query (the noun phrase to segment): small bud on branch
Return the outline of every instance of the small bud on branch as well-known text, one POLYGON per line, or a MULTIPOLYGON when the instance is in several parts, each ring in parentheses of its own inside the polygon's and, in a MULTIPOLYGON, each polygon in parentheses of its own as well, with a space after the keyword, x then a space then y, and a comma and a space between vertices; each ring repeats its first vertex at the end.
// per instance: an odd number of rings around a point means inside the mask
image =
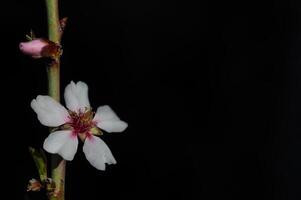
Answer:
POLYGON ((22 52, 23 53, 30 56, 35 59, 42 58, 50 58, 56 60, 61 56, 62 52, 61 46, 53 42, 46 39, 41 38, 37 38, 30 41, 20 43, 19 47, 22 52))

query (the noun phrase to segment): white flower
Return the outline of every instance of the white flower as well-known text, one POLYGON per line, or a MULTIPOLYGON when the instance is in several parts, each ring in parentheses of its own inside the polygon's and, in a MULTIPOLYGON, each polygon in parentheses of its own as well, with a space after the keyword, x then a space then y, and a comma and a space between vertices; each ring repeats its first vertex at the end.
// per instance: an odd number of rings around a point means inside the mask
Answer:
POLYGON ((91 165, 100 170, 105 170, 105 163, 110 164, 116 164, 116 161, 109 148, 100 138, 94 135, 101 135, 101 129, 107 132, 122 132, 128 127, 127 123, 119 119, 119 118, 111 108, 107 105, 98 107, 96 113, 92 112, 88 97, 88 86, 83 82, 71 82, 65 89, 64 95, 66 106, 68 110, 59 103, 49 96, 39 96, 31 102, 31 107, 36 113, 39 121, 42 124, 49 127, 58 127, 58 129, 50 134, 45 140, 43 147, 47 152, 60 155, 66 160, 73 160, 78 146, 78 137, 84 142, 83 151, 87 159, 91 165))

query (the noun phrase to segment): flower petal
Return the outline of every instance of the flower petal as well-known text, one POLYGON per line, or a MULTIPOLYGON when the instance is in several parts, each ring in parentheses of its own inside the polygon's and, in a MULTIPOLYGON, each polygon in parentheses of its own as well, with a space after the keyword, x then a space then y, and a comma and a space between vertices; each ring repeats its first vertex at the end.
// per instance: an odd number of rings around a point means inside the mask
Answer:
POLYGON ((119 117, 116 114, 110 107, 111 106, 105 105, 103 106, 99 106, 97 110, 96 114, 94 118, 95 120, 97 117, 97 120, 103 120, 101 121, 107 120, 118 119, 119 121, 119 117))
POLYGON ((47 152, 52 153, 54 154, 59 152, 62 147, 73 137, 72 134, 73 133, 69 130, 64 130, 60 131, 56 131, 50 134, 49 135, 45 140, 43 146, 43 147, 47 152))
POLYGON ((78 140, 77 135, 72 135, 72 133, 68 140, 62 147, 58 152, 58 154, 64 158, 64 159, 69 161, 73 160, 74 157, 77 151, 78 145, 78 140))
POLYGON ((115 164, 117 163, 111 152, 109 148, 104 142, 104 141, 97 137, 92 135, 92 136, 86 138, 85 143, 84 141, 83 151, 87 159, 90 163, 93 166, 99 170, 105 170, 105 163, 110 164, 115 164))
POLYGON ((68 120, 69 114, 67 110, 58 102, 49 96, 44 96, 40 95, 36 97, 38 98, 32 100, 31 102, 31 106, 33 110, 37 113, 38 121, 39 119, 40 123, 46 126, 52 127, 56 127, 61 125, 67 122, 68 120))
POLYGON ((79 112, 81 109, 82 113, 86 108, 90 108, 90 105, 88 97, 88 87, 86 83, 80 81, 75 84, 72 80, 71 83, 66 86, 65 90, 64 95, 66 106, 69 110, 76 112, 79 112))
POLYGON ((101 121, 97 123, 97 126, 102 129, 109 133, 114 132, 122 132, 127 128, 128 124, 126 122, 119 120, 109 120, 105 121, 101 121))
POLYGON ((113 110, 107 105, 103 106, 98 107, 97 111, 93 120, 97 125, 100 128, 108 132, 121 132, 125 130, 127 128, 128 124, 125 122, 119 119, 119 118, 113 110))

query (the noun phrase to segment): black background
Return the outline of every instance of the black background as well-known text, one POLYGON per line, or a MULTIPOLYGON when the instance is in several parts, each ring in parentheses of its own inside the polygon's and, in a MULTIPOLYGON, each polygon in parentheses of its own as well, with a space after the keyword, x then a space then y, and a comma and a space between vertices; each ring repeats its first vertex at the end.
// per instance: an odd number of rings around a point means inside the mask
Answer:
MULTIPOLYGON (((200 200, 219 199, 247 200, 251 199, 296 200, 301 198, 301 94, 300 67, 301 45, 300 2, 291 0, 247 1, 208 1, 134 0, 124 1, 118 0, 102 1, 96 0, 78 1, 65 1, 61 0, 61 17, 69 16, 69 20, 62 42, 64 50, 62 58, 62 90, 71 81, 85 81, 89 86, 90 102, 94 108, 108 103, 129 126, 124 133, 105 134, 102 139, 109 145, 118 163, 104 172, 94 169, 86 160, 80 147, 74 160, 67 165, 66 200, 85 199, 129 199, 133 200, 166 199, 200 200)), ((37 177, 34 164, 28 152, 28 146, 40 147, 47 134, 47 128, 40 125, 29 105, 31 100, 39 94, 46 94, 47 83, 44 63, 22 55, 18 50, 18 45, 32 28, 38 37, 45 37, 47 32, 44 2, 36 0, 20 1, 12 0, 1 3, 1 21, 2 61, 1 68, 2 124, 1 139, 3 143, 2 182, 13 191, 10 199, 24 199, 27 182, 31 177, 37 177)), ((41 199, 41 195, 29 193, 31 199, 41 199)))

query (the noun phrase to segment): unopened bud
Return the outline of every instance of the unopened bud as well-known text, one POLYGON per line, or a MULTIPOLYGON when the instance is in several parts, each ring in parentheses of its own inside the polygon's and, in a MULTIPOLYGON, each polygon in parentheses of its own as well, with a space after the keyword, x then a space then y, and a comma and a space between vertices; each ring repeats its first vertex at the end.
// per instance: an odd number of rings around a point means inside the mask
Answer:
POLYGON ((54 59, 60 56, 61 54, 61 49, 60 45, 57 44, 48 40, 40 38, 37 38, 27 42, 21 42, 19 45, 19 47, 22 52, 23 53, 30 56, 35 59, 44 57, 47 58, 52 58, 54 59))
POLYGON ((35 179, 31 179, 31 181, 30 179, 27 187, 27 191, 40 191, 42 187, 42 185, 39 181, 35 179))

